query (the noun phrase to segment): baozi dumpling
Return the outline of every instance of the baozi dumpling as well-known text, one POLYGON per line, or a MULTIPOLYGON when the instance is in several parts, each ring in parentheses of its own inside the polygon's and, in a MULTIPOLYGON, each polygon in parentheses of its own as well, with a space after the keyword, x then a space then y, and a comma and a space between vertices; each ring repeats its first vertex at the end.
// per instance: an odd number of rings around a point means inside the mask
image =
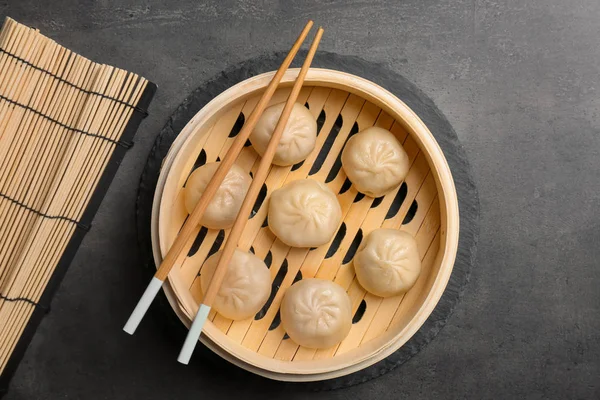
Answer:
POLYGON ((421 263, 416 241, 412 235, 406 232, 394 229, 377 229, 368 234, 359 247, 354 258, 354 267, 358 281, 365 290, 378 296, 387 297, 401 294, 406 292, 414 285, 421 271, 421 263))
MULTIPOLYGON (((253 254, 236 249, 228 265, 227 271, 213 304, 213 308, 225 317, 234 320, 249 318, 255 315, 265 304, 271 292, 271 274, 265 262, 253 254)), ((207 259, 201 271, 200 282, 204 294, 207 290, 220 258, 222 251, 219 251, 207 259)))
POLYGON ((352 325, 352 312, 350 298, 342 287, 330 281, 312 278, 301 280, 290 287, 285 294, 280 309, 280 315, 282 326, 287 333, 297 344, 311 348, 329 348, 342 341, 348 334, 352 325))
POLYGON ((323 183, 310 179, 294 181, 275 191, 271 195, 268 212, 268 218, 269 228, 281 241, 290 246, 299 247, 317 247, 329 242, 335 233, 341 221, 342 213, 341 208, 335 194, 323 183))
POLYGON ((399 186, 406 176, 409 169, 409 158, 396 137, 390 131, 377 127, 370 127, 351 137, 347 142, 343 150, 341 159, 343 168, 346 174, 358 191, 372 197, 379 197, 399 186))
MULTIPOLYGON (((232 226, 236 218, 251 183, 251 176, 240 167, 234 164, 221 184, 208 206, 201 220, 201 225, 205 226, 212 229, 226 229, 232 226)), ((208 163, 196 169, 188 178, 184 191, 185 206, 188 213, 192 213, 202 194, 219 166, 219 162, 208 163)))
MULTIPOLYGON (((308 109, 300 103, 295 103, 275 153, 272 163, 276 165, 287 166, 295 164, 306 159, 314 148, 316 143, 317 127, 316 120, 308 109)), ((250 141, 257 152, 262 156, 265 152, 284 107, 286 103, 281 103, 269 107, 264 111, 253 131, 250 136, 250 141)))

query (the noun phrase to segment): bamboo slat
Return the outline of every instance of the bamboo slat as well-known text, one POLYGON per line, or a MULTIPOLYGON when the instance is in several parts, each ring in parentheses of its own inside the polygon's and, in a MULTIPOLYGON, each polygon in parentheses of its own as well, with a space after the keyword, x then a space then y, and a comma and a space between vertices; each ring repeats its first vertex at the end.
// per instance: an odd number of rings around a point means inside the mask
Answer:
POLYGON ((134 113, 146 112, 137 106, 148 85, 148 81, 140 76, 111 66, 95 63, 65 48, 34 30, 7 17, 0 34, 0 374, 4 370, 34 311, 49 304, 39 304, 50 280, 77 231, 87 231, 90 217, 84 222, 84 215, 117 148, 131 145, 121 139, 134 113))

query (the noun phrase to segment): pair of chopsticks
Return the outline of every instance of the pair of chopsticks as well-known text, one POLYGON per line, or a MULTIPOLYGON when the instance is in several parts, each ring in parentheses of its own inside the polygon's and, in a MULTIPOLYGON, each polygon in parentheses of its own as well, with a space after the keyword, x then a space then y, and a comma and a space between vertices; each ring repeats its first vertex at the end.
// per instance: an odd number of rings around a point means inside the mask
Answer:
MULTIPOLYGON (((314 21, 308 21, 288 54, 277 71, 248 119, 232 144, 198 202, 194 210, 190 215, 132 313, 124 328, 125 333, 133 334, 181 253, 188 250, 186 246, 212 198, 237 158, 284 75, 312 27, 314 21)), ((319 28, 312 43, 265 152, 263 156, 223 249, 219 262, 180 352, 178 361, 184 364, 188 364, 203 327, 226 273, 228 264, 231 259, 248 220, 249 215, 267 175, 281 137, 317 49, 324 30, 319 28)))

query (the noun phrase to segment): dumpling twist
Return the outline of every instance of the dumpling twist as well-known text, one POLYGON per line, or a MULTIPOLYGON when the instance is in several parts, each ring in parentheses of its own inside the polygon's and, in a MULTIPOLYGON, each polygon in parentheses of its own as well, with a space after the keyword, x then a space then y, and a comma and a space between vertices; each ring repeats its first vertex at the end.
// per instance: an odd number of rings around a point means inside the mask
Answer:
MULTIPOLYGON (((226 274, 213 304, 213 308, 227 318, 235 320, 248 318, 255 315, 265 304, 271 292, 271 274, 265 262, 253 254, 236 249, 232 258, 229 263, 226 274)), ((200 282, 203 293, 206 293, 222 252, 219 251, 207 259, 201 271, 200 282)))
POLYGON ((330 281, 319 279, 303 279, 290 287, 285 294, 280 309, 281 322, 283 327, 292 340, 303 346, 313 348, 328 348, 342 341, 348 334, 352 325, 352 314, 350 298, 342 287, 330 281))
POLYGON ((273 192, 270 199, 268 214, 268 220, 270 229, 278 238, 289 246, 300 247, 316 247, 329 242, 335 233, 341 220, 342 214, 341 208, 335 194, 324 184, 311 179, 296 180, 273 192))
POLYGON ((409 169, 409 159, 406 153, 394 135, 387 130, 377 127, 371 127, 351 137, 346 144, 342 153, 342 165, 346 174, 358 191, 372 197, 379 197, 389 192, 398 186, 404 179, 409 169))
MULTIPOLYGON (((251 177, 239 166, 234 164, 221 184, 208 206, 201 220, 201 225, 205 226, 212 229, 226 229, 232 226, 239 211, 251 183, 251 177)), ((206 164, 196 169, 188 178, 184 192, 184 197, 186 210, 191 214, 214 174, 219 166, 219 162, 215 162, 206 164)))
MULTIPOLYGON (((311 113, 306 107, 299 103, 295 103, 275 153, 272 163, 276 165, 287 166, 295 164, 306 159, 314 148, 316 143, 317 127, 316 121, 311 113)), ((253 131, 250 137, 250 141, 257 152, 262 156, 265 152, 284 107, 285 103, 280 103, 269 107, 264 111, 253 131)))
POLYGON ((359 247, 354 258, 354 266, 357 279, 364 289, 378 296, 385 297, 402 294, 410 289, 416 281, 421 271, 421 263, 416 241, 410 233, 393 229, 378 229, 371 232, 363 241, 359 247))

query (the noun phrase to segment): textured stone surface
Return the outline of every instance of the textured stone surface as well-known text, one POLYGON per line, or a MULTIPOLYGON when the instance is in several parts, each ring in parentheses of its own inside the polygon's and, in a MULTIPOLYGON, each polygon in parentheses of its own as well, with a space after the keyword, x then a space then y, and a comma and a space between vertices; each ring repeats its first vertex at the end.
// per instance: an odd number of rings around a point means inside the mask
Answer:
POLYGON ((432 98, 454 127, 469 159, 481 199, 481 228, 477 263, 460 304, 440 334, 405 365, 377 379, 352 388, 311 395, 317 398, 600 398, 600 267, 600 222, 599 135, 600 3, 596 0, 545 0, 339 1, 240 1, 204 2, 188 0, 157 1, 109 0, 82 2, 59 0, 41 5, 31 0, 2 0, 0 13, 37 27, 61 43, 93 59, 141 73, 160 85, 149 116, 139 131, 136 145, 128 154, 54 302, 52 313, 45 318, 15 377, 8 399, 129 399, 270 397, 303 398, 302 394, 241 372, 233 372, 234 385, 213 377, 230 372, 215 361, 187 369, 174 361, 179 346, 157 320, 145 319, 134 339, 119 332, 145 282, 136 245, 135 204, 138 181, 156 134, 191 90, 229 66, 256 56, 287 48, 303 22, 310 16, 327 28, 321 49, 381 63, 406 77, 432 98))

